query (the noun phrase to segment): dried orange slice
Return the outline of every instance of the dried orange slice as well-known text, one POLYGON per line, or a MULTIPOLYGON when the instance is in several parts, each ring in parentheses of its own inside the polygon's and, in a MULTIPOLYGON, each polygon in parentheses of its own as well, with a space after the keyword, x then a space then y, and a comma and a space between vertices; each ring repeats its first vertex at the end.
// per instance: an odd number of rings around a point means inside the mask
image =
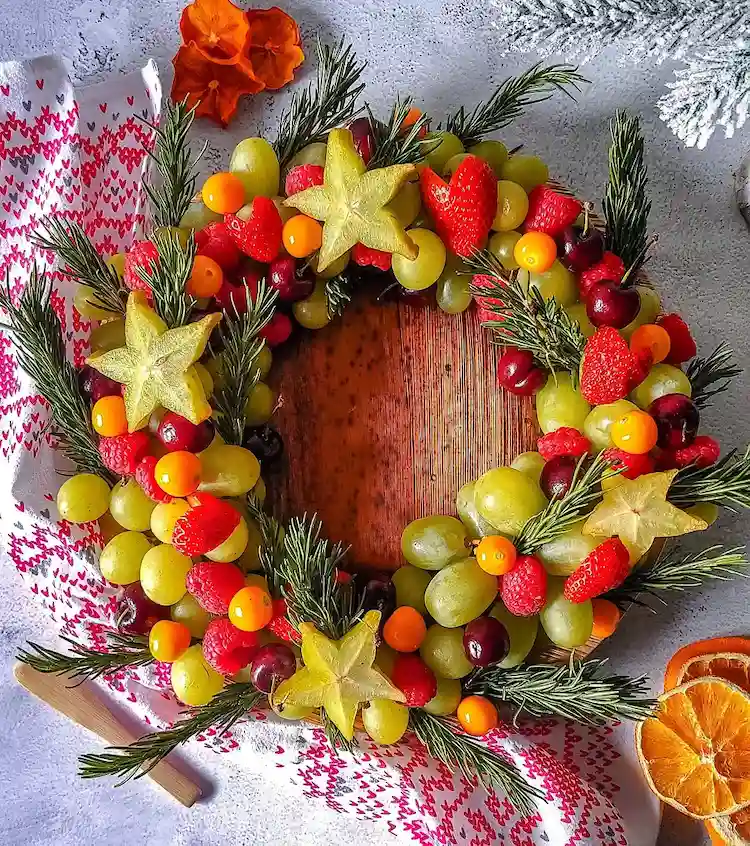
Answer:
POLYGON ((750 846, 750 807, 729 815, 720 817, 710 820, 706 820, 705 824, 714 846, 750 846))
POLYGON ((702 676, 717 676, 728 680, 750 693, 747 671, 743 667, 745 658, 750 662, 750 638, 738 637, 722 637, 698 641, 683 647, 677 651, 670 661, 665 672, 664 689, 669 690, 694 678, 702 676), (727 663, 726 658, 730 653, 733 660, 727 663))
POLYGON ((636 747, 640 762, 650 786, 660 799, 693 818, 704 819, 734 813, 750 805, 750 698, 738 687, 722 679, 709 677, 690 681, 662 695, 659 700, 660 709, 655 716, 638 725, 636 729, 636 747))

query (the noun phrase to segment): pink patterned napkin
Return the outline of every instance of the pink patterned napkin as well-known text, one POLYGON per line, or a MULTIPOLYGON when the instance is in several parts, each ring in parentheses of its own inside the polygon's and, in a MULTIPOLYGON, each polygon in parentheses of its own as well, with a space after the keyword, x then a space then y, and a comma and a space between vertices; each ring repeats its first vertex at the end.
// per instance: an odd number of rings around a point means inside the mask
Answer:
MULTIPOLYGON (((614 729, 589 729, 554 720, 503 724, 487 742, 517 764, 548 796, 533 819, 521 819, 503 796, 475 787, 459 774, 429 759, 421 745, 413 741, 394 747, 377 747, 362 736, 359 756, 333 755, 320 730, 255 713, 220 739, 210 732, 199 739, 220 752, 232 752, 237 763, 296 785, 301 793, 337 811, 383 821, 398 838, 423 844, 552 844, 556 846, 651 846, 656 840, 659 811, 623 751, 630 744, 614 729)), ((73 285, 53 269, 52 257, 32 249, 28 237, 45 214, 58 214, 80 223, 105 255, 128 247, 143 220, 144 194, 140 183, 147 163, 142 144, 151 142, 151 131, 133 116, 158 118, 162 90, 152 61, 139 72, 86 88, 74 88, 60 59, 48 57, 0 65, 0 273, 8 273, 13 292, 20 294, 34 259, 51 273, 54 305, 66 333, 70 356, 78 365, 85 357, 90 326, 73 309, 73 285)), ((101 539, 95 531, 59 521, 53 497, 61 481, 54 465, 61 460, 49 444, 47 407, 15 362, 10 340, 0 332, 0 447, 6 472, 0 477, 0 542, 30 591, 30 600, 41 603, 61 633, 90 644, 103 645, 103 631, 113 625, 118 591, 104 582, 95 564, 101 539)), ((123 673, 107 682, 151 726, 165 726, 175 719, 180 708, 168 690, 168 666, 157 664, 154 669, 123 673)))

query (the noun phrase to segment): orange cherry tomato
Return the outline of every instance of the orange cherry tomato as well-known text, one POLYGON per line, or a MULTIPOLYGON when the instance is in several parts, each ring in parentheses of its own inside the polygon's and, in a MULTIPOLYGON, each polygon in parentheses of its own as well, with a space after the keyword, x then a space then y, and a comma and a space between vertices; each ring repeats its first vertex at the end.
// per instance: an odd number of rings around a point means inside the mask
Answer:
POLYGON ((103 437, 114 437, 128 433, 128 426, 124 400, 122 396, 114 395, 100 398, 94 405, 92 409, 92 424, 95 431, 103 437))
POLYGON ((613 445, 631 454, 644 454, 649 452, 656 444, 658 433, 655 421, 647 412, 637 409, 628 412, 618 419, 614 421, 611 427, 610 434, 613 445))
POLYGON ((187 283, 187 292, 197 299, 213 297, 220 291, 223 281, 223 272, 219 264, 208 256, 196 255, 194 261, 190 276, 187 283))
POLYGON ((227 172, 221 172, 208 177, 202 188, 202 199, 207 208, 216 213, 222 214, 233 213, 239 210, 245 203, 245 191, 243 183, 235 174, 227 172))
POLYGON ((615 603, 605 599, 599 598, 592 599, 593 619, 593 624, 592 635, 600 639, 606 638, 612 635, 618 626, 621 616, 621 612, 615 603))
POLYGON ((191 642, 191 635, 189 629, 184 624, 168 620, 160 620, 153 625, 149 634, 149 649, 152 655, 156 660, 168 663, 174 662, 187 650, 191 642))
POLYGON ((483 736, 496 727, 498 723, 498 714, 497 710, 490 700, 485 697, 477 695, 473 695, 463 698, 458 706, 456 714, 458 721, 466 733, 475 736, 483 736))
POLYGON ((511 570, 515 563, 517 556, 516 548, 510 540, 501 536, 487 536, 480 541, 475 552, 477 562, 484 571, 493 575, 503 575, 511 570))
POLYGON ((201 466, 200 459, 191 452, 182 450, 168 453, 158 460, 155 467, 155 477, 158 485, 166 493, 175 497, 185 497, 195 492, 201 481, 201 466))
POLYGON ((630 340, 631 351, 636 354, 646 350, 650 353, 653 363, 658 363, 664 361, 669 353, 671 345, 670 336, 663 327, 655 324, 644 324, 636 329, 633 333, 630 340))
POLYGON ((399 652, 414 652, 420 647, 426 634, 426 625, 424 619, 420 613, 410 606, 403 606, 396 609, 387 620, 383 629, 383 637, 387 645, 399 652))
POLYGON ((246 586, 238 591, 231 599, 228 614, 229 618, 234 625, 243 631, 254 632, 263 629, 271 620, 273 616, 272 600, 268 592, 259 586, 246 586))
POLYGON ((282 233, 283 244, 286 251, 292 256, 298 258, 307 257, 320 248, 322 241, 322 227, 320 223, 312 218, 299 214, 289 219, 284 225, 282 233))
POLYGON ((514 248, 514 258, 521 268, 538 273, 542 273, 550 269, 557 256, 557 246, 553 238, 545 233, 539 232, 528 232, 519 239, 514 248))

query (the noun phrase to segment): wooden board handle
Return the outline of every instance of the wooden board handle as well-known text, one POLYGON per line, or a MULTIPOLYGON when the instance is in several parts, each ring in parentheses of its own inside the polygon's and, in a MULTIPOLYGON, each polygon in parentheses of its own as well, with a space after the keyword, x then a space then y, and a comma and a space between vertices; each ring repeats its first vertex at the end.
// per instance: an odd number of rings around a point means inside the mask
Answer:
MULTIPOLYGON (((14 668, 14 676, 21 686, 62 714, 106 741, 108 745, 117 746, 128 745, 137 739, 108 708, 91 684, 85 682, 73 687, 67 686, 72 683, 68 677, 42 673, 25 664, 18 662, 14 668)), ((186 807, 191 807, 202 794, 199 786, 163 759, 147 775, 186 807)))

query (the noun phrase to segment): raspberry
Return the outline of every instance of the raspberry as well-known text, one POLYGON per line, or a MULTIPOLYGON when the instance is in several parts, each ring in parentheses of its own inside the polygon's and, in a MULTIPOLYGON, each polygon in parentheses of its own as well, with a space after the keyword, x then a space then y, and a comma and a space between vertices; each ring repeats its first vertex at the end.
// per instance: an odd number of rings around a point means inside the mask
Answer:
POLYGON ((314 186, 322 185, 324 181, 324 169, 321 165, 308 164, 297 166, 291 169, 287 175, 285 181, 285 194, 288 197, 314 186))
POLYGON ((670 350, 665 360, 669 364, 677 365, 689 360, 697 354, 697 348, 688 326, 682 318, 676 313, 671 313, 660 316, 657 320, 657 324, 667 331, 670 338, 670 350))
POLYGON ((171 543, 179 552, 190 557, 202 555, 217 547, 229 537, 240 522, 241 516, 231 505, 209 494, 201 493, 189 497, 192 508, 175 522, 171 543))
POLYGON ((581 457, 589 452, 591 445, 590 440, 572 427, 561 427, 539 438, 537 444, 538 451, 546 461, 557 456, 566 456, 581 457))
POLYGON ((173 501, 173 497, 163 491, 156 481, 155 474, 155 467, 158 460, 155 456, 147 455, 141 459, 136 468, 135 473, 135 478, 137 482, 148 497, 156 502, 168 503, 173 501))
POLYGON ((564 587, 564 596, 571 602, 580 603, 598 596, 622 584, 630 570, 630 558, 628 550, 619 538, 610 538, 595 548, 566 580, 564 587))
POLYGON ((585 300, 590 290, 596 283, 607 280, 617 282, 621 280, 625 272, 625 268, 624 264, 620 258, 611 252, 606 251, 600 261, 588 269, 580 273, 578 279, 581 299, 585 300))
POLYGON ((538 185, 529 194, 529 209, 524 222, 524 232, 539 231, 554 237, 562 233, 565 228, 572 225, 582 211, 582 204, 573 198, 562 194, 545 185, 538 185))
POLYGON ((110 437, 101 437, 98 446, 99 453, 105 466, 114 473, 123 476, 129 476, 135 474, 138 465, 143 457, 148 453, 150 444, 148 435, 142 431, 138 431, 131 433, 110 437))
POLYGON ((391 268, 392 260, 392 254, 367 247, 363 244, 357 242, 352 249, 351 254, 352 261, 361 266, 372 266, 382 271, 387 271, 391 268))
POLYGON ((517 558, 515 566, 502 577, 500 592, 501 597, 507 609, 516 616, 531 616, 537 614, 544 606, 546 601, 547 575, 543 566, 537 558, 529 555, 522 555, 517 558))
POLYGON ((287 315, 281 312, 276 312, 268 323, 258 332, 258 336, 264 339, 270 348, 274 348, 286 342, 291 335, 293 328, 293 324, 287 315))
POLYGON ((627 343, 613 327, 600 327, 587 342, 583 354, 580 385, 581 392, 587 401, 593 405, 607 404, 625 398, 641 375, 639 361, 629 348, 627 343))
POLYGON ((259 647, 258 635, 253 632, 245 632, 235 627, 228 618, 223 617, 211 621, 208 625, 204 634, 202 647, 204 656, 209 665, 218 672, 224 675, 234 675, 250 664, 259 647))
POLYGON ((674 450, 663 450, 659 456, 658 461, 659 468, 663 470, 684 468, 690 465, 703 468, 713 465, 718 460, 720 453, 720 445, 715 439, 709 436, 697 436, 691 445, 674 450))
POLYGON ((399 653, 395 659, 391 676, 392 683, 403 692, 406 698, 406 704, 410 707, 422 707, 437 694, 437 681, 434 673, 416 653, 399 653))
POLYGON ((192 567, 187 576, 186 583, 188 592, 195 597, 202 608, 210 613, 220 615, 226 615, 228 611, 230 602, 234 595, 245 586, 244 576, 239 568, 233 564, 220 562, 199 562, 192 567))
POLYGON ((610 463, 613 469, 626 468, 621 475, 625 478, 632 480, 642 475, 653 472, 655 467, 655 462, 648 453, 640 454, 633 454, 617 448, 612 447, 603 452, 603 458, 610 463))
POLYGON ((150 241, 135 242, 126 256, 123 280, 127 288, 132 291, 141 290, 151 293, 151 285, 142 279, 138 272, 139 268, 145 271, 149 277, 153 273, 158 257, 158 251, 155 245, 150 241))
POLYGON ((233 239, 225 223, 220 220, 209 224, 201 230, 196 231, 195 238, 197 249, 197 254, 212 258, 225 271, 235 270, 240 263, 242 256, 233 239))
POLYGON ((298 643, 302 640, 300 634, 287 617, 287 608, 285 600, 281 598, 272 601, 273 615, 274 615, 265 628, 270 631, 278 637, 285 641, 298 643))

